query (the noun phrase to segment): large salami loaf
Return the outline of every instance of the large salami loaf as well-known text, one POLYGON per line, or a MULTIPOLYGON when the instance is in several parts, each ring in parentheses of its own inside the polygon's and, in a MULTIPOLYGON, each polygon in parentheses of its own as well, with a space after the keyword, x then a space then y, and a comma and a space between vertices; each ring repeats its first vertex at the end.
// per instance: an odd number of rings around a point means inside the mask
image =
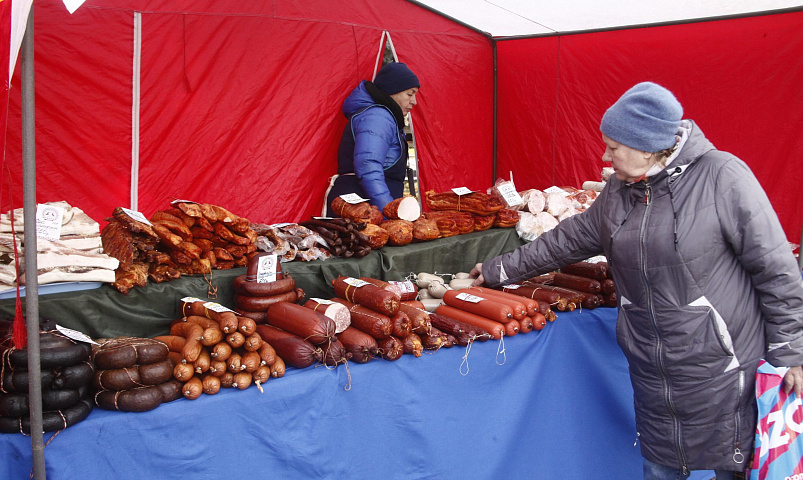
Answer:
POLYGON ((399 296, 382 288, 360 280, 350 277, 340 276, 332 281, 332 285, 334 289, 335 295, 350 302, 356 303, 375 311, 385 315, 392 316, 398 311, 400 300, 399 296))
POLYGON ((439 193, 430 190, 425 193, 426 202, 431 210, 455 210, 463 212, 467 212, 479 215, 490 215, 504 208, 505 204, 498 198, 488 194, 480 192, 474 192, 467 194, 458 196, 455 192, 450 191, 439 193))

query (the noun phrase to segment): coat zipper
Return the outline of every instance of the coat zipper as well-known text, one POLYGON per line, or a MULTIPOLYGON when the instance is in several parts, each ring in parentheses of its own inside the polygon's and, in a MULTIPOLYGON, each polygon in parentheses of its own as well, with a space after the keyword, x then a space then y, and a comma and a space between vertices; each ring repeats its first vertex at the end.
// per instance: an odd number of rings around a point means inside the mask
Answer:
POLYGON ((744 462, 745 458, 740 449, 740 439, 741 421, 739 407, 744 390, 745 380, 744 378, 745 372, 740 369, 738 377, 738 392, 736 408, 735 429, 736 432, 735 437, 735 443, 734 448, 733 461, 738 464, 742 464, 744 462))
POLYGON ((645 204, 645 210, 642 220, 640 230, 640 245, 641 271, 646 290, 647 308, 650 320, 656 335, 656 347, 655 352, 657 364, 661 373, 661 377, 664 390, 664 395, 673 420, 675 431, 675 437, 676 449, 678 453, 684 475, 688 474, 689 470, 686 464, 686 456, 682 446, 680 428, 677 415, 672 398, 672 393, 668 384, 668 374, 662 359, 663 342, 657 324, 655 317, 651 289, 647 276, 646 247, 646 237, 645 233, 652 204, 651 203, 652 198, 651 185, 647 181, 644 200, 645 204))

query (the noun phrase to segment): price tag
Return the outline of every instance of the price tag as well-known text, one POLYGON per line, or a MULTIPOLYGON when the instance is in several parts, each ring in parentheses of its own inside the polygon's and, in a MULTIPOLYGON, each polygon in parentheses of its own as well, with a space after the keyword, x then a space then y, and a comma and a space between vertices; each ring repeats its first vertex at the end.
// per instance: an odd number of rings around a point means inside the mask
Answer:
POLYGON ((219 313, 230 312, 235 313, 237 313, 232 310, 217 303, 213 302, 207 302, 202 305, 209 310, 219 313))
POLYGON ((57 323, 56 329, 61 333, 71 339, 82 342, 97 345, 101 345, 82 332, 60 326, 57 323))
POLYGON ((398 286, 402 294, 407 293, 416 293, 415 287, 411 281, 407 280, 408 281, 389 281, 389 283, 398 286))
POLYGON ((319 220, 330 220, 334 218, 332 217, 313 217, 314 219, 319 220))
POLYGON ((337 303, 330 300, 317 298, 310 298, 310 300, 314 301, 320 305, 331 305, 337 303))
POLYGON ((523 200, 515 188, 512 182, 504 182, 498 185, 497 184, 497 189, 509 207, 517 206, 523 204, 523 200))
POLYGON ((180 301, 186 303, 192 303, 202 301, 201 299, 194 297, 185 297, 180 300, 180 301))
POLYGON ((345 194, 340 196, 340 199, 341 198, 348 203, 353 204, 357 204, 368 201, 368 199, 363 198, 358 195, 359 194, 353 193, 348 193, 350 194, 345 194))
POLYGON ((505 289, 517 289, 521 287, 521 285, 515 284, 511 284, 503 287, 505 289))
POLYGON ((451 190, 459 196, 466 195, 472 193, 472 191, 465 187, 458 187, 460 188, 455 188, 451 190))
POLYGON ((266 255, 259 257, 257 268, 256 281, 258 283, 267 283, 276 281, 277 275, 277 271, 278 255, 266 255))
POLYGON ((455 298, 473 303, 478 303, 486 299, 484 298, 472 295, 465 293, 458 293, 455 298))
POLYGON ((173 205, 180 203, 198 204, 198 202, 190 201, 188 200, 176 199, 172 201, 171 200, 170 204, 173 205))
POLYGON ((559 187, 555 186, 550 186, 552 187, 549 187, 543 191, 545 194, 554 193, 558 193, 566 197, 570 195, 570 193, 563 189, 559 187))
POLYGON ((276 228, 280 228, 291 225, 293 224, 290 222, 286 222, 282 223, 279 223, 271 225, 276 228))
POLYGON ((609 260, 603 255, 599 255, 586 259, 585 261, 589 263, 597 263, 606 262, 609 260))
POLYGON ((143 215, 140 212, 131 210, 126 208, 120 208, 124 213, 133 219, 140 222, 148 225, 152 225, 150 221, 143 215))
POLYGON ((37 237, 52 241, 59 240, 61 235, 61 229, 64 212, 64 208, 43 204, 38 204, 36 212, 36 233, 37 237))
POLYGON ((352 277, 344 278, 344 282, 348 284, 357 288, 361 287, 365 285, 369 285, 369 283, 352 277))

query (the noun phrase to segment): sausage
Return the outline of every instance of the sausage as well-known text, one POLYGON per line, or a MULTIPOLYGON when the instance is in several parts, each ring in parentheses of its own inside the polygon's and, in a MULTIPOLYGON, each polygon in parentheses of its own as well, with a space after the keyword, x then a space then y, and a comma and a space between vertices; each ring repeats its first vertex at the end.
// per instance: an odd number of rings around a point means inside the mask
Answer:
POLYGON ((385 339, 392 334, 393 326, 390 317, 340 298, 334 298, 331 300, 340 303, 344 305, 348 308, 351 315, 351 326, 352 326, 370 335, 377 340, 385 339))
MULTIPOLYGON (((427 332, 431 325, 429 317, 429 313, 425 311, 422 303, 420 308, 402 302, 399 307, 399 311, 404 313, 409 317, 411 326, 411 331, 418 334, 427 332)), ((420 303, 419 301, 414 303, 420 303)))
POLYGON ((247 280, 246 274, 234 277, 232 285, 234 292, 245 296, 260 297, 264 297, 273 296, 294 291, 296 287, 296 282, 289 274, 280 279, 272 282, 261 283, 247 280))
POLYGON ((559 270, 563 273, 594 279, 600 281, 600 282, 608 278, 608 265, 604 262, 597 263, 585 262, 579 262, 574 264, 566 265, 559 270))
MULTIPOLYGON (((505 336, 513 336, 519 333, 520 329, 520 322, 514 319, 507 322, 503 323, 505 330, 505 336)), ((528 317, 524 317, 525 319, 528 317)))
POLYGON ((441 305, 436 309, 436 313, 450 317, 482 328, 488 332, 494 339, 501 339, 505 334, 505 326, 500 323, 475 314, 463 311, 447 305, 441 305))
POLYGON ((201 300, 192 298, 186 298, 181 300, 181 313, 183 316, 194 315, 205 316, 218 322, 222 331, 227 334, 237 330, 238 324, 235 313, 229 309, 213 302, 205 302, 201 300))
POLYGON ((421 338, 415 333, 410 333, 409 335, 401 340, 403 347, 403 354, 411 354, 417 357, 421 357, 423 350, 423 346, 421 338))
POLYGON ((601 286, 601 294, 605 295, 609 295, 615 293, 615 285, 613 279, 606 278, 600 282, 601 286))
MULTIPOLYGON (((94 364, 88 361, 83 362, 75 365, 65 367, 58 369, 54 369, 54 375, 52 383, 52 388, 58 389, 67 388, 78 388, 89 383, 94 375, 95 369, 94 364)), ((47 372, 42 372, 43 379, 47 372)), ((26 377, 26 384, 27 382, 27 374, 26 377)))
POLYGON ((256 330, 259 335, 275 349, 277 355, 276 360, 271 370, 273 376, 275 377, 276 365, 280 363, 289 365, 296 368, 304 368, 322 361, 323 351, 315 346, 311 343, 303 338, 270 325, 258 325, 256 330))
POLYGON ((532 317, 525 316, 519 323, 520 324, 519 329, 519 333, 528 333, 533 330, 534 326, 532 317))
POLYGON ((536 330, 542 330, 546 325, 547 321, 544 315, 541 314, 537 312, 531 319, 533 325, 533 329, 536 330))
POLYGON ((398 296, 401 302, 401 291, 398 285, 395 285, 385 281, 369 277, 360 277, 360 280, 364 281, 393 293, 398 296))
POLYGON ((231 332, 226 338, 226 343, 228 343, 231 347, 235 348, 239 348, 243 346, 245 342, 245 336, 238 331, 231 332))
POLYGON ((424 305, 421 301, 417 300, 410 300, 408 301, 402 301, 401 304, 409 306, 415 308, 423 310, 425 310, 425 306, 424 305))
POLYGON ((246 296, 235 293, 233 299, 235 307, 247 311, 264 311, 274 304, 281 302, 295 302, 299 300, 297 292, 295 290, 273 296, 259 297, 246 296))
MULTIPOLYGON (((43 412, 42 421, 42 431, 47 432, 62 430, 84 420, 89 414, 93 407, 93 402, 89 397, 85 397, 73 405, 63 410, 43 412)), ((0 433, 19 433, 30 434, 30 420, 28 416, 20 417, 0 417, 0 433)))
POLYGON ((182 382, 175 379, 172 379, 157 386, 163 395, 162 403, 167 403, 176 400, 182 396, 182 382))
POLYGON ((407 336, 411 333, 411 321, 409 317, 405 312, 398 311, 391 317, 392 329, 392 335, 398 338, 403 338, 407 336))
POLYGON ((171 327, 171 335, 177 335, 185 338, 185 343, 181 353, 184 359, 190 363, 195 362, 204 346, 200 343, 203 333, 202 327, 196 324, 186 322, 176 324, 171 327))
POLYGON ((222 341, 211 348, 210 357, 215 360, 221 361, 225 361, 232 354, 233 350, 231 346, 228 342, 222 341))
POLYGON ((320 348, 324 351, 323 360, 325 365, 334 367, 341 363, 345 363, 349 356, 342 343, 337 339, 320 348))
POLYGON ((160 388, 156 386, 149 386, 130 389, 123 391, 105 391, 97 392, 94 397, 95 404, 102 409, 132 412, 142 412, 151 410, 159 406, 163 402, 164 397, 160 388))
POLYGON ((597 280, 581 276, 560 272, 556 272, 553 281, 553 285, 583 292, 594 293, 601 293, 601 283, 597 280))
POLYGON ((243 370, 249 373, 253 373, 261 364, 261 359, 258 353, 254 351, 249 352, 242 353, 241 363, 243 370))
POLYGON ((493 292, 498 292, 498 291, 482 287, 472 287, 464 290, 463 293, 467 293, 506 304, 511 307, 512 311, 513 319, 520 320, 528 314, 526 306, 522 302, 517 299, 512 299, 498 295, 493 292))
MULTIPOLYGON (((277 356, 273 365, 270 366, 270 371, 271 377, 276 378, 283 377, 285 373, 285 362, 281 357, 277 356)), ((322 356, 322 350, 321 353, 322 356)))
POLYGON ((333 320, 325 315, 297 304, 285 302, 280 302, 273 305, 268 309, 266 317, 267 323, 308 340, 315 345, 327 344, 336 340, 335 333, 335 324, 333 320))
POLYGON ((212 346, 223 340, 223 333, 218 323, 207 317, 191 315, 180 320, 196 324, 203 328, 203 329, 200 341, 203 346, 212 346))
POLYGON ((513 320, 513 310, 511 306, 492 298, 477 296, 471 294, 467 292, 461 292, 454 290, 450 290, 444 293, 443 299, 445 304, 501 323, 505 323, 513 320))
POLYGON ((235 311, 237 315, 246 317, 250 318, 256 322, 254 323, 260 324, 264 324, 266 321, 266 311, 252 311, 235 308, 234 312, 235 311))
MULTIPOLYGON (((275 363, 276 359, 276 352, 274 348, 267 342, 263 340, 263 341, 260 347, 257 351, 260 357, 261 364, 267 366, 271 366, 275 363)), ((254 333, 257 335, 259 333, 254 333)))
POLYGON ((443 347, 447 341, 447 334, 446 334, 435 327, 431 327, 430 332, 420 335, 420 337, 422 343, 423 349, 428 350, 437 350, 443 347))
POLYGON ((341 332, 349 326, 351 321, 351 316, 347 308, 343 305, 339 303, 331 303, 331 301, 321 299, 311 298, 304 303, 304 307, 320 312, 332 319, 335 323, 337 333, 341 332))
POLYGON ((211 374, 207 374, 202 377, 202 385, 203 393, 211 395, 219 392, 221 385, 220 378, 211 374))
POLYGON ((203 386, 202 381, 198 376, 194 376, 186 382, 185 382, 182 389, 182 393, 185 398, 192 400, 199 398, 203 391, 203 386))
POLYGON ((514 295, 503 291, 481 287, 473 287, 473 288, 482 290, 484 294, 502 299, 507 299, 514 302, 518 302, 522 304, 526 311, 524 316, 532 316, 538 309, 537 301, 526 297, 514 295))
POLYGON ((478 326, 463 322, 454 318, 436 313, 429 313, 431 325, 447 334, 450 334, 459 339, 464 336, 472 337, 476 337, 477 340, 484 341, 491 337, 490 333, 486 330, 478 326))
POLYGON ((243 316, 238 316, 238 329, 244 336, 249 336, 255 333, 256 323, 253 319, 243 316))
POLYGON ((371 284, 349 277, 340 276, 332 281, 332 285, 336 296, 351 302, 359 304, 384 315, 390 316, 394 314, 398 311, 400 301, 398 295, 371 284))
POLYGON ((401 341, 395 337, 389 336, 381 340, 378 340, 379 352, 381 357, 386 360, 393 361, 398 360, 403 354, 403 345, 401 341))
POLYGON ((211 361, 211 357, 209 353, 206 349, 203 349, 201 353, 193 364, 195 371, 195 373, 200 374, 208 372, 210 368, 211 361))
POLYGON ((400 301, 414 301, 418 294, 418 289, 415 283, 409 280, 404 281, 390 281, 387 282, 398 287, 400 291, 400 301))
POLYGON ((558 293, 549 289, 545 289, 543 284, 532 284, 530 285, 520 285, 515 288, 507 287, 503 287, 503 292, 523 297, 546 302, 560 311, 570 310, 574 310, 574 305, 570 306, 568 299, 562 296, 558 293))
POLYGON ((351 354, 351 360, 358 363, 367 363, 378 354, 378 345, 375 339, 366 333, 354 327, 350 326, 343 331, 337 334, 337 338, 342 344, 347 352, 351 354))
MULTIPOLYGON (((249 352, 253 352, 259 350, 264 343, 264 341, 255 332, 246 337, 243 346, 244 349, 249 352)), ((256 327, 254 324, 254 331, 256 327)))

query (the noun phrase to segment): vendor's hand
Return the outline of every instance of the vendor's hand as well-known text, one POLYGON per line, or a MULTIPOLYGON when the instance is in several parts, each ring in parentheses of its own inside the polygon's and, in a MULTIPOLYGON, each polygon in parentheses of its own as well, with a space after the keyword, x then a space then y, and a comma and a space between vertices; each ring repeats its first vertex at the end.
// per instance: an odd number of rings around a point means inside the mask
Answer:
POLYGON ((784 390, 787 394, 793 390, 797 398, 801 398, 801 393, 803 390, 803 366, 797 366, 795 367, 790 367, 784 377, 784 390))
POLYGON ((482 263, 477 263, 472 269, 469 273, 470 277, 475 279, 471 286, 480 286, 484 284, 484 278, 482 274, 482 263))

